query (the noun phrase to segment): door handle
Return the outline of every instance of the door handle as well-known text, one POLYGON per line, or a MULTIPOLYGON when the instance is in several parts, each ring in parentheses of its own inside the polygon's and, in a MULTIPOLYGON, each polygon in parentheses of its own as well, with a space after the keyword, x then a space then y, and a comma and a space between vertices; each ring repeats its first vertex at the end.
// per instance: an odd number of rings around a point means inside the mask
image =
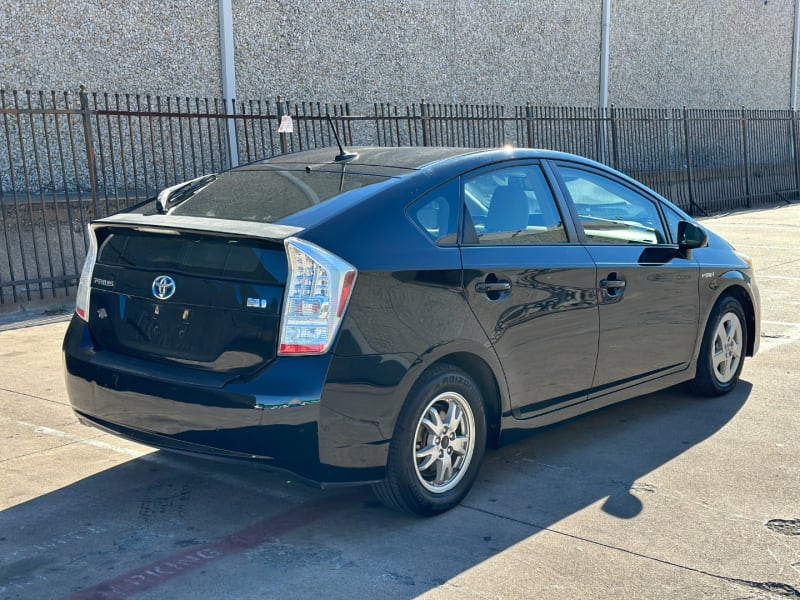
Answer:
POLYGON ((501 292, 509 291, 511 288, 511 283, 506 281, 499 281, 497 282, 480 282, 475 284, 475 288, 476 292, 480 293, 501 292))
POLYGON ((614 280, 604 279, 600 281, 600 287, 604 289, 610 290, 614 290, 626 287, 626 282, 623 280, 614 280))

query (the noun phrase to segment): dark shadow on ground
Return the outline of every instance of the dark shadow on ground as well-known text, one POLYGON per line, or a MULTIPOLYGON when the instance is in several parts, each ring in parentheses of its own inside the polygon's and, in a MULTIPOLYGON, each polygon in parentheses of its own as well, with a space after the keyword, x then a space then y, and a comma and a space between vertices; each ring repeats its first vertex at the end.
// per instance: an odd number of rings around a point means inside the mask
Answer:
POLYGON ((532 434, 529 438, 488 454, 476 486, 461 507, 433 519, 414 519, 384 509, 366 488, 319 491, 294 482, 286 475, 261 471, 245 465, 211 462, 161 452, 125 463, 0 513, 0 597, 126 598, 148 589, 152 597, 226 597, 303 597, 320 594, 322 584, 346 591, 348 597, 412 598, 600 500, 605 511, 621 519, 635 519, 642 510, 647 488, 647 475, 713 435, 734 418, 750 394, 751 384, 742 381, 732 394, 718 399, 698 399, 677 388, 629 401, 532 434))

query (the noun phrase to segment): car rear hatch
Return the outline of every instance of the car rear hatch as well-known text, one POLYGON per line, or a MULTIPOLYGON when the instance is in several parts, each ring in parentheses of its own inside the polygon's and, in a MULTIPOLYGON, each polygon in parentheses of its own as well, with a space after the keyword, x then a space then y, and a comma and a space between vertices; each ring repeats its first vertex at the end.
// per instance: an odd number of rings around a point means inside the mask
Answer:
POLYGON ((204 218, 156 215, 146 216, 126 214, 109 217, 91 225, 97 241, 97 257, 91 277, 91 296, 87 318, 96 349, 170 365, 234 375, 247 375, 268 363, 276 357, 282 301, 287 277, 287 259, 283 240, 300 229, 276 225, 204 218))

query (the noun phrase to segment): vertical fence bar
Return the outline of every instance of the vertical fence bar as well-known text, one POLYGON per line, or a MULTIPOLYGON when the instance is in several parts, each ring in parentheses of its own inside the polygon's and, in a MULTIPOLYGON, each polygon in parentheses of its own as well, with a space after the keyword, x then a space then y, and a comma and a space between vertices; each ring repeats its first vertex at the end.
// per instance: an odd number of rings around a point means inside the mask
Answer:
POLYGON ((184 132, 184 127, 181 109, 180 97, 176 96, 175 98, 175 102, 177 113, 178 133, 180 144, 181 180, 184 181, 190 179, 187 170, 187 163, 186 146, 184 132))
POLYGON ((95 153, 93 141, 94 137, 92 131, 91 112, 86 88, 81 84, 79 94, 85 145, 86 145, 86 153, 87 167, 90 185, 91 203, 90 215, 97 215, 97 208, 98 194, 96 170, 95 153))
MULTIPOLYGON (((80 184, 80 169, 79 171, 76 149, 75 136, 72 124, 72 118, 67 118, 67 126, 69 137, 70 146, 72 150, 71 154, 72 158, 73 173, 75 177, 76 185, 76 192, 78 203, 78 208, 79 218, 81 225, 81 232, 83 240, 84 251, 88 250, 89 242, 86 235, 86 224, 87 222, 84 211, 84 204, 82 188, 80 184)), ((64 97, 65 108, 69 110, 69 95, 65 90, 64 97)))
POLYGON ((277 114, 279 130, 279 138, 280 148, 281 154, 287 154, 288 152, 287 134, 280 130, 280 123, 285 113, 284 110, 284 104, 281 96, 277 96, 276 100, 277 106, 277 114))
MULTIPOLYGON (((109 163, 111 166, 111 179, 113 187, 113 195, 116 206, 115 210, 121 209, 120 190, 120 183, 118 179, 117 170, 116 153, 113 134, 113 124, 111 118, 112 109, 109 106, 109 97, 107 93, 103 93, 103 104, 105 115, 105 129, 108 139, 109 163)), ((102 144, 102 133, 98 125, 98 142, 102 158, 103 155, 102 144)), ((108 192, 106 188, 106 210, 109 211, 108 192)), ((103 180, 104 186, 107 186, 105 171, 103 167, 103 180)))
POLYGON ((691 146, 688 109, 684 106, 683 111, 683 126, 685 153, 687 164, 686 163, 687 175, 687 186, 690 209, 690 215, 693 211, 693 208, 697 208, 704 214, 709 214, 695 201, 696 195, 694 185, 695 185, 693 173, 693 162, 691 146))
MULTIPOLYGON (((0 89, 0 106, 3 110, 3 122, 9 166, 9 174, 10 190, 13 203, 17 234, 17 238, 20 248, 20 252, 22 252, 22 236, 19 216, 19 208, 16 189, 16 184, 15 169, 13 163, 13 154, 11 144, 11 136, 8 121, 8 114, 6 111, 6 103, 5 90, 0 89)), ((2 180, 0 180, 0 209, 2 209, 3 227, 9 267, 9 275, 12 283, 11 288, 12 299, 16 303, 18 300, 17 291, 17 287, 14 283, 16 279, 14 265, 11 252, 10 236, 7 227, 7 218, 2 188, 2 180)), ((25 271, 25 264, 23 261, 23 275, 26 280, 25 271)), ((30 291, 28 287, 27 292, 30 299, 30 291)), ((2 290, 2 284, 0 281, 0 290, 2 290)))
POLYGON ((149 94, 145 96, 146 104, 146 111, 148 115, 148 127, 150 146, 150 154, 152 162, 153 185, 154 193, 158 192, 160 188, 158 181, 158 161, 156 157, 154 122, 155 118, 152 109, 151 97, 149 94))
POLYGON ((617 108, 612 104, 610 108, 610 113, 611 145, 612 167, 618 169, 620 165, 619 162, 620 146, 618 138, 617 108))
MULTIPOLYGON (((35 110, 32 103, 32 95, 30 90, 26 92, 27 105, 30 127, 30 132, 36 178, 36 189, 39 200, 38 207, 41 213, 42 224, 41 229, 35 225, 33 215, 31 219, 31 238, 34 255, 38 257, 39 251, 36 235, 37 231, 41 231, 45 246, 44 250, 46 255, 47 263, 49 270, 46 278, 50 280, 51 290, 52 292, 52 280, 54 273, 46 213, 47 212, 44 195, 44 184, 42 176, 41 160, 39 152, 39 144, 36 132, 37 128, 34 117, 35 110)), ((37 278, 39 282, 40 294, 43 299, 43 278, 44 273, 37 260, 37 278)))
MULTIPOLYGON (((114 94, 115 102, 116 125, 119 147, 119 156, 122 175, 122 180, 124 192, 124 206, 130 205, 130 190, 128 174, 128 168, 126 156, 125 141, 125 134, 123 128, 123 123, 122 112, 120 102, 120 94, 114 94)), ((109 142, 113 147, 114 141, 109 131, 109 142)), ((118 204, 117 210, 121 209, 118 204)))
MULTIPOLYGON (((61 131, 58 116, 56 114, 55 123, 55 128, 56 136, 60 158, 60 171, 61 179, 64 191, 65 205, 70 237, 70 247, 72 258, 73 273, 78 274, 78 254, 75 239, 74 220, 72 212, 71 201, 66 170, 65 157, 61 131)), ((56 93, 52 90, 51 95, 52 107, 55 115, 57 110, 56 93)), ((68 112, 65 118, 69 119, 70 116, 68 112)), ((65 268, 65 276, 67 273, 65 268)))
MULTIPOLYGON (((63 246, 61 229, 59 223, 58 201, 55 190, 55 180, 48 122, 49 113, 45 110, 44 92, 38 91, 38 104, 42 119, 42 129, 44 141, 48 182, 50 189, 50 201, 55 222, 54 228, 58 250, 58 257, 54 258, 61 260, 61 273, 65 273, 64 245, 63 246)), ((45 189, 40 187, 40 192, 42 201, 43 221, 45 228, 45 237, 47 248, 50 255, 50 244, 47 223, 46 209, 44 197, 45 189)), ((54 298, 56 297, 56 283, 58 278, 55 272, 52 255, 49 260, 51 283, 51 292, 54 298)))
POLYGON ((741 110, 741 139, 743 155, 743 159, 745 168, 745 189, 747 208, 752 208, 752 186, 749 143, 749 134, 748 136, 749 121, 746 115, 744 107, 741 110))
POLYGON ((798 116, 800 113, 795 109, 793 109, 790 114, 792 146, 792 155, 794 164, 795 188, 800 194, 800 149, 798 137, 798 116))
POLYGON ((428 112, 429 107, 424 98, 420 102, 420 114, 422 134, 422 146, 430 146, 430 124, 428 112))
MULTIPOLYGON (((31 224, 34 222, 32 206, 31 193, 32 188, 30 180, 28 165, 25 149, 25 143, 18 95, 16 91, 13 94, 17 129, 17 133, 21 155, 22 168, 25 186, 25 195, 28 214, 31 224)), ((34 246, 33 253, 35 268, 37 275, 41 272, 38 255, 34 246)), ((20 236, 20 246, 22 254, 23 266, 27 263, 24 248, 23 238, 20 236)), ((43 298, 41 281, 38 284, 40 298, 43 298)), ((24 278, 28 279, 27 271, 24 278)), ((19 219, 19 213, 17 210, 17 219, 19 219)), ((31 300, 30 293, 27 300, 31 300)))
MULTIPOLYGON (((104 202, 106 214, 110 212, 109 205, 109 197, 107 176, 106 171, 105 156, 100 118, 97 101, 97 93, 93 91, 92 98, 96 136, 99 161, 99 171, 98 186, 102 183, 104 202)), ((99 198, 99 188, 98 190, 98 200, 99 198)))
POLYGON ((149 196, 149 178, 147 165, 145 136, 141 102, 141 95, 136 93, 136 107, 135 111, 138 123, 138 127, 140 142, 140 149, 142 170, 143 174, 144 194, 145 199, 149 196))
POLYGON ((186 117, 187 123, 186 127, 189 140, 189 146, 191 157, 191 178, 197 177, 198 173, 196 155, 195 140, 193 124, 193 117, 191 110, 190 98, 188 96, 184 98, 186 109, 186 117))

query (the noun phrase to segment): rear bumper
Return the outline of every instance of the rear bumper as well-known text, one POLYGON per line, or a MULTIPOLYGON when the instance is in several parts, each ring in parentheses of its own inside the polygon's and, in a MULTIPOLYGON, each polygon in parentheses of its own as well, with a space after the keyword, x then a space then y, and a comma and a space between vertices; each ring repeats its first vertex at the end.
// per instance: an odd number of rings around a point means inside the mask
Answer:
POLYGON ((307 480, 322 484, 364 483, 383 479, 385 463, 385 437, 378 427, 365 429, 360 418, 345 418, 325 407, 326 381, 333 356, 278 358, 253 378, 240 380, 184 369, 166 367, 95 349, 88 326, 75 316, 68 329, 63 348, 67 392, 74 411, 81 421, 126 438, 155 447, 237 460, 247 460, 290 471, 307 480), (330 441, 352 439, 345 447, 330 441))

